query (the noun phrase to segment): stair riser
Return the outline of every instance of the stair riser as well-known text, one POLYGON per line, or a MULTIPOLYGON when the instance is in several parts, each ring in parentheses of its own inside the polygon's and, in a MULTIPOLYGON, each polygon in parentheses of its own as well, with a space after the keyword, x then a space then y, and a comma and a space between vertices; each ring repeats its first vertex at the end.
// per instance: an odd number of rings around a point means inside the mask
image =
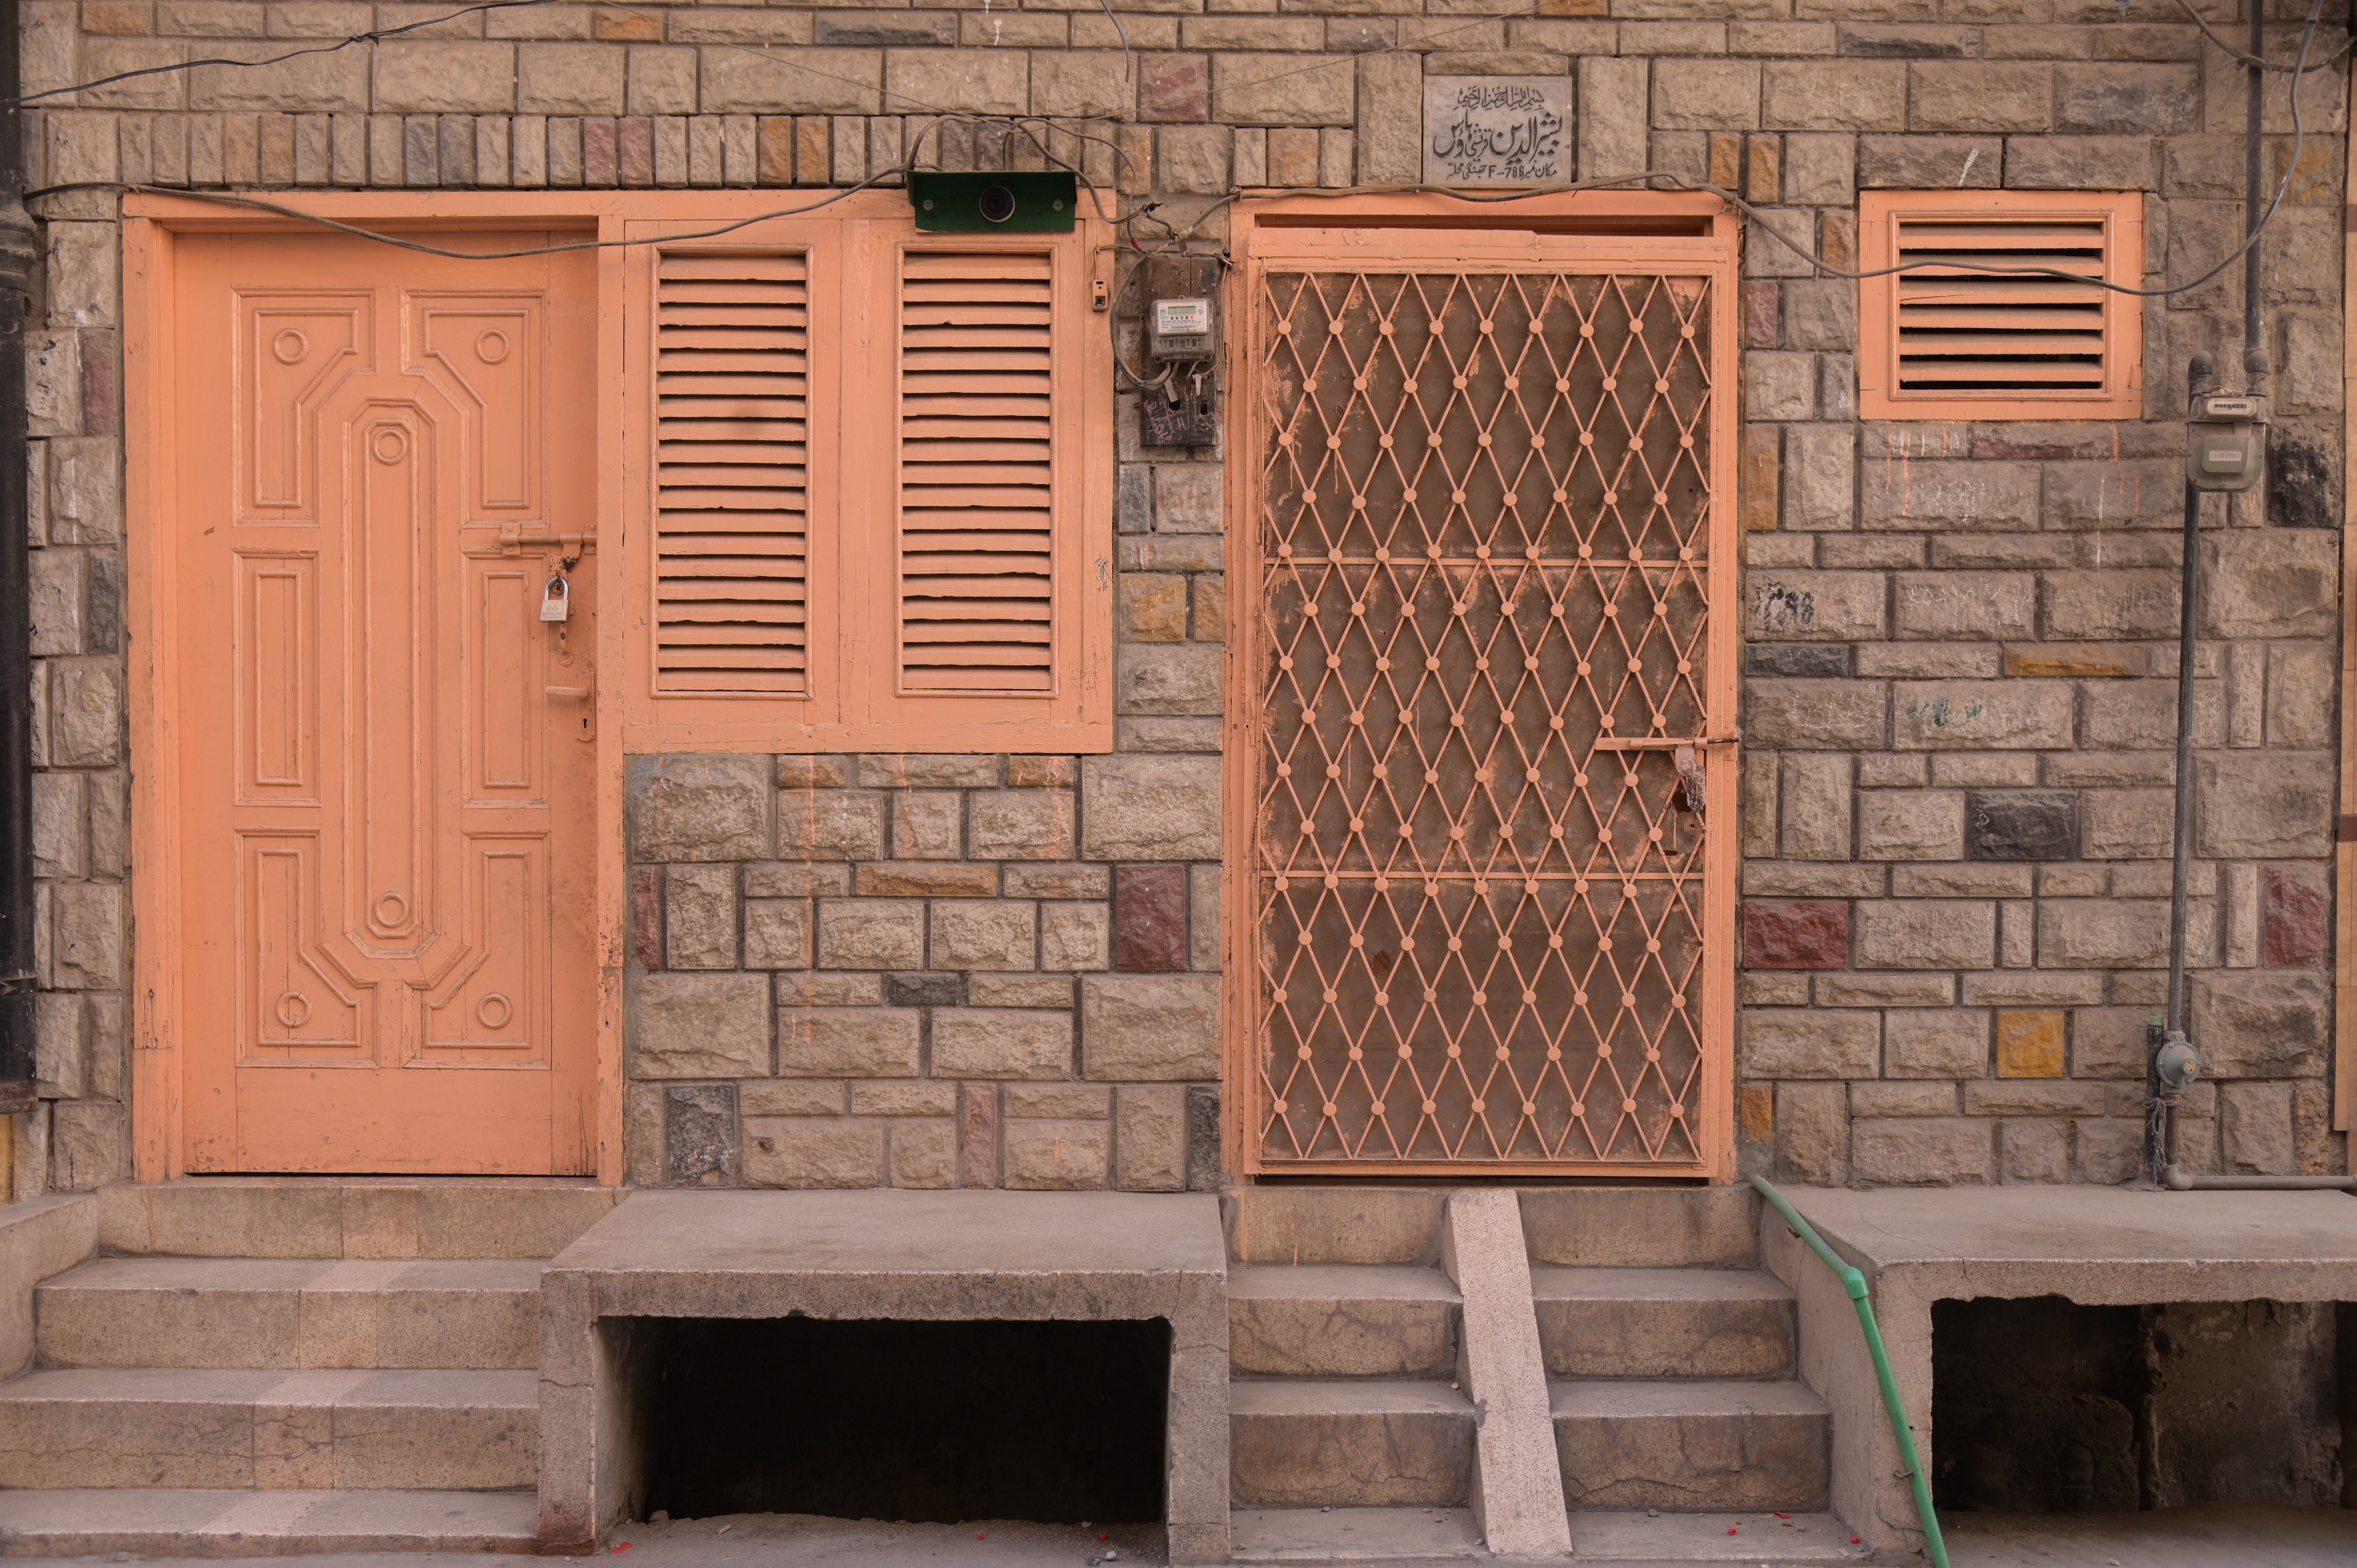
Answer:
POLYGON ((1790 1375, 1796 1331, 1794 1303, 1788 1300, 1542 1301, 1536 1303, 1539 1331, 1547 1371, 1556 1377, 1620 1379, 1768 1379, 1790 1375))
POLYGON ((1732 1413, 1645 1416, 1555 1416, 1555 1439, 1567 1501, 1573 1509, 1622 1510, 1653 1508, 1684 1511, 1765 1509, 1803 1510, 1823 1507, 1828 1488, 1829 1415, 1732 1413))
POLYGON ((1232 1189, 1223 1197, 1223 1216, 1230 1259, 1233 1262, 1273 1264, 1410 1264, 1430 1262, 1437 1258, 1442 1211, 1441 1195, 1427 1189, 1354 1187, 1246 1187, 1232 1189))
POLYGON ((0 1558, 59 1558, 121 1552, 177 1559, 239 1559, 307 1555, 333 1552, 424 1552, 537 1553, 536 1531, 380 1534, 162 1533, 59 1530, 0 1537, 0 1558))
POLYGON ((1524 1230, 1533 1262, 1547 1264, 1612 1268, 1747 1267, 1756 1262, 1758 1252, 1757 1216, 1760 1200, 1748 1187, 1702 1188, 1573 1188, 1526 1190, 1520 1195, 1524 1230))
POLYGON ((536 1365, 538 1349, 537 1291, 197 1291, 99 1289, 46 1286, 37 1293, 40 1354, 51 1365, 99 1368, 527 1369, 536 1365))
POLYGON ((114 1254, 278 1259, 544 1259, 554 1256, 613 1208, 620 1190, 558 1180, 447 1181, 413 1185, 378 1180, 350 1182, 253 1179, 105 1187, 101 1193, 101 1245, 114 1254))
POLYGON ((1361 1377, 1442 1375, 1454 1369, 1457 1307, 1437 1301, 1320 1300, 1263 1297, 1230 1300, 1229 1310, 1232 1365, 1240 1373, 1296 1377, 1361 1377))
POLYGON ((59 1556, 127 1552, 170 1558, 276 1556, 338 1552, 536 1552, 537 1497, 528 1492, 139 1491, 0 1491, 0 1556, 59 1556))
POLYGON ((1241 1504, 1267 1507, 1455 1507, 1467 1501, 1474 1452, 1474 1425, 1469 1412, 1231 1415, 1232 1474, 1234 1498, 1241 1504))
POLYGON ((200 1487, 479 1490, 529 1487, 537 1484, 537 1410, 518 1407, 274 1406, 234 1402, 21 1400, 0 1405, 0 1487, 28 1488, 200 1487))

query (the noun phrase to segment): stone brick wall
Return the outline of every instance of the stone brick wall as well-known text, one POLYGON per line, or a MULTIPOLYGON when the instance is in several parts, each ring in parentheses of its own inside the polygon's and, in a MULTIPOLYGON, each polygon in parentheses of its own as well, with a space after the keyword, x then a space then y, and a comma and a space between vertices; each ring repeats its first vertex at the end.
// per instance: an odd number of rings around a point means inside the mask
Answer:
POLYGON ((30 394, 30 582, 35 718, 33 800, 38 998, 37 1004, 38 1110, 18 1118, 15 1182, 18 1194, 97 1186, 127 1173, 128 792, 124 662, 124 601, 117 234, 112 223, 54 221, 44 226, 46 283, 28 329, 30 394))
POLYGON ((1210 756, 663 757, 638 759, 630 779, 630 883, 629 1159, 632 1181, 647 1185, 1178 1189, 1218 1185, 1220 894, 1218 761, 1210 756))
MULTIPOLYGON (((1217 252, 1230 189, 1417 180, 1424 75, 1561 76, 1572 89, 1580 176, 1673 170, 1744 190, 1783 232, 1848 263, 1861 188, 2133 188, 2147 193, 2148 283, 2190 276, 2230 250, 2239 218, 2244 78, 2163 0, 1010 0, 985 8, 648 3, 475 13, 402 38, 250 70, 204 67, 53 101, 29 118, 34 185, 115 180, 274 188, 836 185, 895 165, 912 145, 946 167, 1037 166, 1022 137, 938 114, 1054 115, 1053 145, 1217 252)), ((2093 424, 1862 424, 1855 417, 1855 289, 1754 236, 1744 286, 1745 715, 1741 1141, 1747 1167, 1830 1182, 2119 1181, 2134 1165, 2140 1029, 2161 998, 2183 364, 2197 347, 2237 364, 2236 270, 2147 311, 2147 420, 2093 424)), ((1220 453, 1144 449, 1127 397, 1120 428, 1118 748, 1110 757, 633 759, 630 1167, 640 1182, 1178 1186, 1214 1180, 1217 792, 1225 602, 1220 453)), ((2279 422, 2271 495, 2212 505, 2194 1016, 2212 1074, 2184 1123, 2192 1164, 2244 1170, 2341 1168, 2329 1118, 2331 813, 2336 782, 2344 73, 2306 78, 2308 140, 2265 251, 2279 422)), ((24 1144, 27 1185, 87 1186, 122 1169, 124 975, 118 306, 109 191, 48 194, 46 325, 34 337, 43 911, 45 1111, 24 1144)), ((225 0, 28 0, 24 39, 28 89, 194 57, 261 53, 445 14, 437 5, 225 0)), ((2290 160, 2282 79, 2271 85, 2269 167, 2290 160)))

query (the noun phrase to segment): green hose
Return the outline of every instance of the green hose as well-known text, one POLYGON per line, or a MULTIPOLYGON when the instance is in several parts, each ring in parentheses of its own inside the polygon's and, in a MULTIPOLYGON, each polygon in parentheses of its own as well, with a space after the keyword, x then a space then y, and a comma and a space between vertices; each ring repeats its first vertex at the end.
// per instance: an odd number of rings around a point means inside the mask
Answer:
POLYGON ((1753 1176, 1750 1184, 1776 1208, 1793 1231, 1837 1274, 1854 1305, 1874 1364, 1890 1421, 1912 1488, 1917 1509, 1926 1539, 1926 1551, 1934 1568, 1951 1568, 1932 1501, 1929 1479, 1919 1458, 1913 1435, 1872 1307, 1868 1284, 1861 1273, 1840 1258, 1779 1190, 1764 1178, 1753 1176))

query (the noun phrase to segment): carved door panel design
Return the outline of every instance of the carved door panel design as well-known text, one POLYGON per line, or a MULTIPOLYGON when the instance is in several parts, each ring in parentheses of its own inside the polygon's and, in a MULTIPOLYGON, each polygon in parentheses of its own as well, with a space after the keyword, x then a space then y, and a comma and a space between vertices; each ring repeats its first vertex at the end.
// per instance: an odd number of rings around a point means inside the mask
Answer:
POLYGON ((1725 625, 1731 534, 1729 254, 1678 260, 1585 253, 1571 241, 1512 260, 1450 256, 1438 236, 1394 260, 1308 253, 1261 262, 1251 277, 1250 527, 1254 612, 1236 656, 1252 689, 1251 970, 1251 1070, 1243 1087, 1248 1160, 1265 1170, 1723 1175, 1729 1152, 1732 702, 1725 625))
POLYGON ((591 1172, 597 997, 591 851, 595 597, 591 573, 573 571, 569 621, 539 620, 544 585, 582 550, 530 542, 594 531, 594 466, 576 447, 594 427, 594 272, 579 254, 464 263, 337 237, 188 239, 180 248, 176 373, 178 710, 184 983, 189 1001, 182 1132, 189 1171, 591 1172))

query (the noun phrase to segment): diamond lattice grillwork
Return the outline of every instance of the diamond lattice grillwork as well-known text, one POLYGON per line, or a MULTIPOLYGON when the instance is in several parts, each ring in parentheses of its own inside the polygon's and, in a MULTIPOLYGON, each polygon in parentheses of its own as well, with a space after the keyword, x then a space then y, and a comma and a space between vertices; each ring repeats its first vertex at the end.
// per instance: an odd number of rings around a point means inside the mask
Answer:
POLYGON ((1259 940, 1260 1158, 1265 1165, 1692 1165, 1702 1157, 1704 845, 1700 755, 1706 725, 1713 367, 1711 283, 1705 277, 1577 274, 1275 271, 1258 287, 1260 732, 1254 887, 1259 940))

